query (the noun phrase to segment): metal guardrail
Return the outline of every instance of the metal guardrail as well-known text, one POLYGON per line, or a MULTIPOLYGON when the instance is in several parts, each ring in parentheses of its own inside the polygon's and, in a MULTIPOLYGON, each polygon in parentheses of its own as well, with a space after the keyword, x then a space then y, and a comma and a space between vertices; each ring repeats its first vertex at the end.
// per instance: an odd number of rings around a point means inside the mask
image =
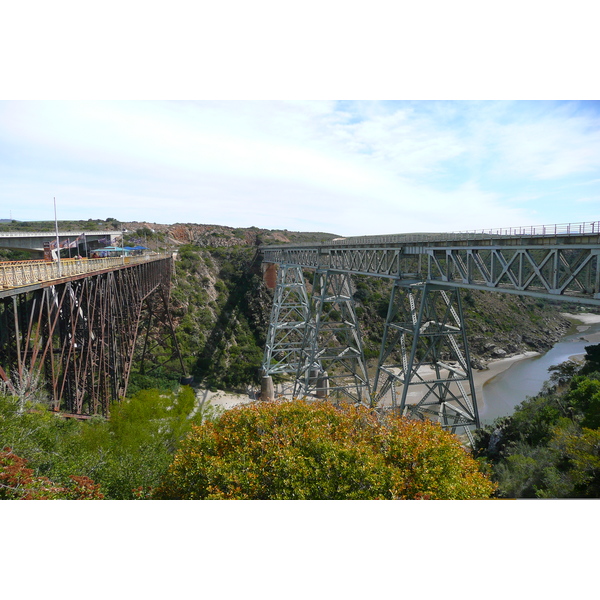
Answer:
MULTIPOLYGON (((63 237, 67 236, 72 237, 77 237, 83 234, 91 236, 102 235, 120 236, 122 232, 114 230, 83 231, 75 231, 59 232, 59 237, 63 237)), ((16 231, 4 232, 0 231, 0 237, 50 237, 54 238, 56 235, 54 231, 38 232, 14 232, 16 231)))
POLYGON ((477 233, 490 235, 494 236, 501 235, 517 237, 524 236, 530 236, 553 237, 567 235, 593 235, 600 234, 600 221, 594 221, 590 222, 572 223, 531 226, 482 230, 476 230, 463 232, 469 234, 477 233))
POLYGON ((116 257, 92 259, 61 259, 60 263, 40 260, 0 262, 0 290, 25 286, 107 270, 171 257, 171 254, 161 254, 157 255, 147 255, 127 257, 116 257))
POLYGON ((600 235, 600 221, 532 226, 504 228, 473 230, 443 233, 417 233, 364 236, 357 236, 342 238, 337 238, 327 242, 309 243, 293 243, 262 246, 266 248, 301 247, 319 247, 373 244, 388 244, 457 241, 487 239, 498 237, 511 238, 532 238, 565 236, 600 235))

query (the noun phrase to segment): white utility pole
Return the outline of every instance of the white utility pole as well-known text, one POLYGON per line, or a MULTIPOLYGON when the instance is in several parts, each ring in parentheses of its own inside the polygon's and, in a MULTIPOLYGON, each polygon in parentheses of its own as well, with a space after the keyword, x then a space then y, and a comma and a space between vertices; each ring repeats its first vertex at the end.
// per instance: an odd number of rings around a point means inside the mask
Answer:
POLYGON ((54 206, 55 226, 56 242, 56 246, 58 265, 58 269, 59 277, 62 277, 62 267, 60 257, 60 249, 59 236, 57 220, 56 203, 55 196, 54 198, 54 206))

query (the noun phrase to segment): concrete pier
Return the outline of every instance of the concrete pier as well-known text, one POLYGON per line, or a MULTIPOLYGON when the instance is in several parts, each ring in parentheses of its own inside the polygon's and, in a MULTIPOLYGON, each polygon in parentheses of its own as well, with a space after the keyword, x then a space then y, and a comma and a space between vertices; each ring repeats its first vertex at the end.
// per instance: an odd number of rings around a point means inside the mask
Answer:
POLYGON ((329 382, 328 375, 327 371, 323 371, 317 376, 316 387, 316 398, 326 398, 329 394, 329 382))
POLYGON ((261 400, 266 401, 270 401, 274 400, 275 396, 274 387, 273 381, 271 376, 263 376, 261 383, 261 400))

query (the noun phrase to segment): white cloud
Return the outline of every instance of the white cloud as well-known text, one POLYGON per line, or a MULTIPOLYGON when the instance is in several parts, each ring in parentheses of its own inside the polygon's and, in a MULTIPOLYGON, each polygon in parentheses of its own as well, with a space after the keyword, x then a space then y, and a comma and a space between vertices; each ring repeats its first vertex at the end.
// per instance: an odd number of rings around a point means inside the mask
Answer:
POLYGON ((377 102, 340 103, 326 102, 138 102, 0 103, 0 155, 6 158, 0 165, 2 206, 32 207, 23 218, 38 219, 36 204, 60 195, 66 218, 96 218, 104 214, 125 220, 204 222, 295 229, 313 227, 345 235, 383 232, 461 230, 571 220, 569 197, 572 186, 582 182, 564 178, 586 173, 590 198, 597 196, 600 149, 598 118, 594 110, 577 110, 569 105, 474 102, 399 103, 377 102))
POLYGON ((593 117, 573 114, 563 108, 559 108, 539 115, 526 114, 518 120, 505 124, 495 123, 492 127, 492 142, 499 155, 498 169, 504 173, 542 180, 554 180, 573 175, 596 173, 600 170, 600 121, 597 116, 593 117))
POLYGON ((351 149, 366 153, 377 163, 389 170, 403 176, 412 176, 426 174, 437 168, 440 163, 463 154, 466 149, 455 133, 410 109, 401 109, 389 114, 379 114, 359 122, 339 127, 351 141, 351 149))
POLYGON ((577 198, 576 197, 575 202, 583 204, 593 203, 597 206, 595 207, 600 207, 600 195, 596 196, 590 197, 583 197, 577 198))

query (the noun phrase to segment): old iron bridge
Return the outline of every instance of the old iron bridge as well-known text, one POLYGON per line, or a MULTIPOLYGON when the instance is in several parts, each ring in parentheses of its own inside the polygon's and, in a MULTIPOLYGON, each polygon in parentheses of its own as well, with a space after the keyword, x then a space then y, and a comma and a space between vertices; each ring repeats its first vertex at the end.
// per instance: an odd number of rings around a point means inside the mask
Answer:
POLYGON ((170 336, 173 352, 167 359, 178 358, 183 373, 183 367, 168 308, 173 259, 172 255, 155 255, 71 260, 52 262, 40 260, 0 263, 0 388, 25 398, 34 398, 38 391, 50 396, 51 407, 64 415, 85 418, 98 414, 108 416, 111 401, 125 397, 139 333, 144 330, 145 336, 140 341, 142 370, 147 351, 152 344, 165 347, 164 339, 151 339, 149 335, 152 323, 160 325, 153 332, 164 330, 170 336))

